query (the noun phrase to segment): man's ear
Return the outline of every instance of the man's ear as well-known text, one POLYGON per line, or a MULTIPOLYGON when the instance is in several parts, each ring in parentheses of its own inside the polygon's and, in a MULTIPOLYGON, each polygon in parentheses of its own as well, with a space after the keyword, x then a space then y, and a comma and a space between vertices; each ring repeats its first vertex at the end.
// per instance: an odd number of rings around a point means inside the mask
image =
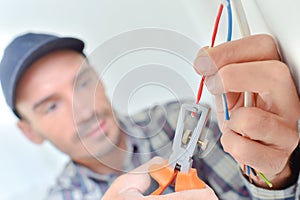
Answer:
POLYGON ((36 144, 42 144, 45 139, 38 133, 32 129, 31 125, 25 120, 21 120, 23 119, 19 120, 17 124, 19 128, 28 139, 32 142, 36 144))

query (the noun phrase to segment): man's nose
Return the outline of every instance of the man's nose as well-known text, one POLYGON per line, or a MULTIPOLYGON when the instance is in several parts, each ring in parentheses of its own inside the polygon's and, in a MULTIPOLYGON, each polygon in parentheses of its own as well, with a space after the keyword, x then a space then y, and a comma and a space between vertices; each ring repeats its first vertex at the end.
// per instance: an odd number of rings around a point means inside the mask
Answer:
POLYGON ((93 95, 87 93, 83 94, 73 92, 72 99, 72 107, 73 117, 76 123, 79 123, 88 119, 94 114, 94 108, 95 102, 94 104, 94 99, 93 95))

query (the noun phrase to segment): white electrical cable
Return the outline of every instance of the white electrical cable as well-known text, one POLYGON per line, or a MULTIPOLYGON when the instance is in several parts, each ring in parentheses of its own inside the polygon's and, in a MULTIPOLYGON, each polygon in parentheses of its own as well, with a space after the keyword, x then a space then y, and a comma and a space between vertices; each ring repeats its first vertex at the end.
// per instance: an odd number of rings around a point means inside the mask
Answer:
POLYGON ((242 37, 245 37, 250 36, 250 31, 248 23, 246 16, 241 0, 231 0, 233 5, 234 10, 236 14, 236 18, 238 22, 240 31, 241 31, 242 37))
MULTIPOLYGON (((250 36, 250 30, 248 22, 246 16, 241 0, 231 0, 236 16, 237 22, 238 20, 239 27, 242 37, 246 37, 250 36)), ((251 92, 246 91, 245 93, 244 91, 244 105, 245 107, 249 107, 253 106, 253 93, 251 92)))

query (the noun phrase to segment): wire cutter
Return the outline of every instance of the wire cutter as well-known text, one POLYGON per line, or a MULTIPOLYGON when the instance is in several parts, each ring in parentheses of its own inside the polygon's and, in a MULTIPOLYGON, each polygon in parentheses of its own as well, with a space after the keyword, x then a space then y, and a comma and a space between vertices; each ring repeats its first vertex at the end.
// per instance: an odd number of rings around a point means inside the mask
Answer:
POLYGON ((150 195, 158 195, 162 194, 169 185, 173 183, 175 184, 175 191, 179 191, 193 189, 198 189, 205 188, 205 183, 197 176, 197 172, 195 168, 192 168, 192 157, 196 151, 198 145, 200 145, 203 151, 206 149, 208 142, 205 138, 203 131, 207 121, 210 110, 209 108, 198 104, 183 104, 181 107, 178 119, 172 148, 172 152, 168 160, 161 164, 155 164, 150 166, 149 171, 152 178, 159 184, 158 188, 150 195), (191 120, 197 120, 198 122, 191 126, 190 120, 188 118, 190 117, 195 118, 191 120))

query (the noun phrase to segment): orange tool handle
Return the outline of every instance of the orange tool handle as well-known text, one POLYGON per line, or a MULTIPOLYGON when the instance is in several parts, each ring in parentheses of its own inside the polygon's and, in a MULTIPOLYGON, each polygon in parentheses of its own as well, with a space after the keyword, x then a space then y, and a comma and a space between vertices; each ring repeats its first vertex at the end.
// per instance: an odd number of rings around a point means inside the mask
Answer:
POLYGON ((154 164, 150 166, 149 171, 151 172, 149 172, 152 177, 159 185, 159 187, 150 195, 159 195, 163 193, 166 188, 170 185, 176 176, 177 173, 178 172, 168 166, 168 162, 166 160, 164 163, 160 164, 154 164))
POLYGON ((175 190, 176 192, 185 190, 196 189, 201 189, 206 187, 206 184, 198 177, 196 169, 192 168, 191 168, 189 172, 187 173, 178 172, 177 175, 176 179, 175 190))
POLYGON ((176 179, 175 184, 175 191, 179 191, 193 189, 200 189, 205 188, 206 184, 197 176, 197 170, 193 168, 192 167, 188 173, 183 173, 173 169, 169 167, 167 161, 163 162, 165 163, 159 164, 155 164, 151 166, 150 165, 149 171, 151 172, 149 172, 152 177, 159 185, 159 187, 150 195, 158 195, 162 194, 167 187, 176 179))

